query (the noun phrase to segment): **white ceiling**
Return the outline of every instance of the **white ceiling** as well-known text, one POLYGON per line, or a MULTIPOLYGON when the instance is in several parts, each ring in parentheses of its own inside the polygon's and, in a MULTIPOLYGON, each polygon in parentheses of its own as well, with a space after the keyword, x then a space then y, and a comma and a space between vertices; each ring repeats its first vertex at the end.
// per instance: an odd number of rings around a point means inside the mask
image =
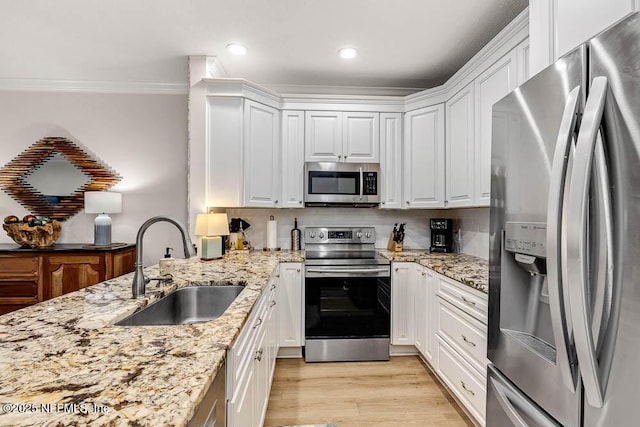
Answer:
POLYGON ((421 89, 441 84, 477 52, 528 4, 527 0, 190 0, 47 0, 15 1, 3 0, 0 12, 0 79, 28 79, 123 82, 187 83, 187 55, 217 56, 229 77, 242 77, 265 85, 320 85, 409 88, 421 89), (340 60, 335 52, 342 46, 356 46, 361 54, 353 61, 340 60), (234 57, 224 49, 229 42, 240 42, 250 49, 245 57, 234 57))

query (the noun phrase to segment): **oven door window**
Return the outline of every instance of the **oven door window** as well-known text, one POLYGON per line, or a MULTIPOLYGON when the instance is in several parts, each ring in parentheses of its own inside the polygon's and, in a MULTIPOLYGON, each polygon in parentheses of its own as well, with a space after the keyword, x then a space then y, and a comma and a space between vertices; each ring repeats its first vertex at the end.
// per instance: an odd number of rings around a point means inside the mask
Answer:
POLYGON ((321 339, 341 338, 386 338, 390 336, 390 279, 377 277, 363 278, 356 278, 324 277, 322 278, 307 278, 305 282, 305 337, 321 339))
POLYGON ((310 171, 308 182, 308 194, 316 194, 320 195, 325 194, 350 195, 359 195, 360 187, 360 175, 356 172, 336 172, 314 171, 310 171))

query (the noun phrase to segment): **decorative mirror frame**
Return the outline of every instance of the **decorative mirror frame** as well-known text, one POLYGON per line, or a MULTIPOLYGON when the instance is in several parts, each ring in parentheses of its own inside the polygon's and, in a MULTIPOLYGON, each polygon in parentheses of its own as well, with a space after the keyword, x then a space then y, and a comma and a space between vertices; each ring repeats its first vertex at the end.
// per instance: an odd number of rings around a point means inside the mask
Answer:
POLYGON ((87 153, 67 138, 59 137, 46 137, 39 140, 26 149, 7 164, 0 171, 0 187, 4 190, 14 199, 32 213, 38 215, 48 216, 59 221, 63 221, 71 217, 84 207, 84 191, 106 191, 123 178, 109 167, 87 153), (30 185, 25 179, 28 174, 44 163, 56 153, 60 153, 71 163, 89 177, 90 181, 68 196, 61 197, 58 205, 54 206, 47 202, 45 196, 30 185))

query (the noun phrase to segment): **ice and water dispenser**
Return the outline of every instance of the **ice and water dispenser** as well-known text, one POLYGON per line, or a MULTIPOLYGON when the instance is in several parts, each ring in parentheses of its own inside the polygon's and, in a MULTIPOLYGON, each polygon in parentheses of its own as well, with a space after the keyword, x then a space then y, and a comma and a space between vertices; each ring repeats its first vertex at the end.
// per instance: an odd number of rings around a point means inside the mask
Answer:
POLYGON ((546 263, 546 224, 538 222, 506 222, 504 228, 504 241, 503 247, 506 252, 502 258, 501 275, 501 313, 500 326, 503 331, 550 360, 555 362, 555 346, 550 316, 546 263))

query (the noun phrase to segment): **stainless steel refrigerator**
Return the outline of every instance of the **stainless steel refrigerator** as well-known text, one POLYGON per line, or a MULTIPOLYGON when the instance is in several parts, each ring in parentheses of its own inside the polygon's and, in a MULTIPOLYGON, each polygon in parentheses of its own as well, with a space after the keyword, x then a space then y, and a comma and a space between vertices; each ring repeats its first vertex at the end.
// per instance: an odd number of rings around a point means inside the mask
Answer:
POLYGON ((611 27, 548 67, 494 105, 493 116, 490 239, 490 275, 488 343, 487 426, 623 426, 640 424, 640 211, 640 17, 636 14, 611 27))

